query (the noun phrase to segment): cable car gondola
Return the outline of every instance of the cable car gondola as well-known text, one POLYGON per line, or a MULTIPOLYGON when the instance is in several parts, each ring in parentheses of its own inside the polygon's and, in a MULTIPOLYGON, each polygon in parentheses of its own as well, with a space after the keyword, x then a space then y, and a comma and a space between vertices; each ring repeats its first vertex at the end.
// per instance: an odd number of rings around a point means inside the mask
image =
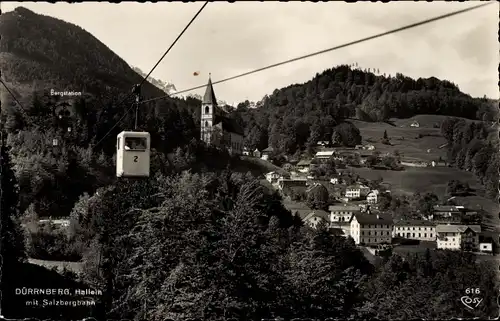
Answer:
MULTIPOLYGON (((150 173, 150 158, 151 138, 150 133, 137 131, 123 131, 117 135, 116 177, 124 178, 134 178, 149 177, 150 173)), ((132 91, 132 93, 136 95, 136 116, 135 127, 137 130, 137 116, 140 97, 140 85, 135 85, 132 91)))
POLYGON ((150 134, 147 132, 123 131, 117 135, 117 146, 116 169, 116 173, 117 177, 134 177, 138 178, 143 177, 149 177, 150 173, 150 147, 151 145, 150 134))

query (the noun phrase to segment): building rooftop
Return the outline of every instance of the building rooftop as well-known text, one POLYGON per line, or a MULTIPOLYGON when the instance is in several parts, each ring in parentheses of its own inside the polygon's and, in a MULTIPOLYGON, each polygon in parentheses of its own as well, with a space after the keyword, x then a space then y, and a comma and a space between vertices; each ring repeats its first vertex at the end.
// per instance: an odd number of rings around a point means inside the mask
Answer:
POLYGON ((436 224, 432 223, 434 222, 423 220, 403 220, 394 223, 395 226, 435 226, 436 224))
POLYGON ((383 224, 392 225, 393 221, 392 216, 391 216, 387 214, 376 214, 358 213, 354 213, 356 214, 353 216, 353 220, 355 217, 357 221, 361 224, 383 224))
POLYGON ((331 205, 328 207, 329 211, 359 211, 361 210, 359 206, 355 205, 349 205, 345 204, 343 205, 331 205))
POLYGON ((441 205, 437 205, 433 207, 434 211, 441 211, 446 212, 459 211, 464 210, 464 207, 462 206, 457 206, 441 205))
POLYGON ((362 184, 352 184, 354 185, 347 186, 346 189, 351 189, 351 190, 355 189, 368 188, 368 187, 362 184))
POLYGON ((475 232, 478 233, 482 232, 481 231, 481 226, 479 225, 467 225, 449 224, 443 225, 445 224, 441 225, 437 225, 436 228, 436 232, 439 233, 455 233, 459 232, 460 233, 464 232, 469 228, 475 232))
POLYGON ((315 154, 315 157, 319 157, 332 156, 334 155, 335 151, 331 150, 332 151, 320 151, 315 154))
POLYGON ((214 106, 217 106, 217 101, 216 97, 214 93, 213 85, 212 84, 211 77, 209 76, 208 84, 207 84, 205 93, 203 97, 202 103, 205 104, 210 104, 214 106))
POLYGON ((318 217, 326 221, 329 221, 329 213, 325 211, 321 210, 308 210, 310 211, 303 219, 303 220, 307 220, 314 217, 318 217))

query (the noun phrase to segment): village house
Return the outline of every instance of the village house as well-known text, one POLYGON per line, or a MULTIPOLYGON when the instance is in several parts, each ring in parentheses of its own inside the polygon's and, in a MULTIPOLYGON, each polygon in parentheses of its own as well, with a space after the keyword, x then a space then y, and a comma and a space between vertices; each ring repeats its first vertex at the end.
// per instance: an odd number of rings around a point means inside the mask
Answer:
POLYGON ((332 158, 332 159, 336 161, 342 162, 351 154, 346 152, 342 152, 340 153, 335 153, 332 158))
POLYGON ((275 150, 271 147, 268 147, 262 151, 261 154, 261 159, 265 160, 269 160, 269 158, 274 151, 275 150))
POLYGON ((321 160, 325 160, 332 159, 335 153, 334 149, 329 151, 318 151, 315 155, 314 159, 321 160))
POLYGON ((51 219, 53 218, 45 219, 41 219, 39 220, 39 224, 43 225, 46 224, 51 224, 56 227, 60 227, 65 228, 69 227, 70 223, 70 221, 69 217, 65 217, 67 218, 51 219))
POLYGON ((340 183, 341 181, 342 180, 338 177, 334 177, 330 179, 330 183, 334 185, 336 185, 340 183))
POLYGON ((296 166, 299 172, 303 173, 307 173, 309 170, 311 162, 311 160, 300 160, 296 166))
POLYGON ((260 151, 256 148, 253 152, 253 157, 255 157, 260 158, 261 156, 261 155, 260 151))
POLYGON ((283 206, 289 211, 290 211, 292 215, 296 215, 307 225, 311 227, 316 228, 319 223, 322 222, 329 223, 329 213, 325 211, 321 210, 314 210, 309 208, 302 203, 298 202, 291 201, 283 202, 283 206))
POLYGON ((345 197, 348 199, 355 199, 362 198, 366 197, 370 190, 368 187, 362 184, 356 184, 354 185, 349 186, 346 188, 345 197))
POLYGON ((483 243, 479 243, 479 248, 480 252, 489 253, 489 254, 493 254, 493 246, 492 242, 481 242, 483 243))
POLYGON ((435 222, 454 223, 460 223, 460 218, 461 220, 462 212, 466 209, 462 206, 437 205, 433 207, 433 214, 428 218, 435 222))
POLYGON ((330 144, 330 142, 328 141, 318 141, 317 144, 318 147, 328 147, 330 144))
POLYGON ((470 209, 463 206, 458 206, 438 205, 433 207, 433 214, 428 218, 437 223, 448 224, 446 223, 457 224, 462 223, 471 225, 472 224, 480 224, 481 217, 476 210, 470 209))
POLYGON ((397 237, 416 240, 425 241, 436 241, 436 229, 435 224, 429 221, 421 220, 405 220, 394 223, 393 237, 397 237))
POLYGON ((370 144, 366 144, 368 145, 356 145, 355 148, 357 150, 374 150, 375 148, 375 146, 370 144))
POLYGON ((421 125, 416 121, 415 121, 409 126, 417 128, 421 125))
POLYGON ((378 201, 379 191, 377 190, 372 190, 367 194, 366 199, 369 204, 376 204, 378 201))
POLYGON ((291 177, 288 175, 284 174, 280 174, 277 172, 273 171, 266 174, 265 175, 267 181, 272 184, 277 184, 280 179, 288 179, 291 177))
POLYGON ((343 205, 330 205, 328 209, 330 212, 330 221, 333 222, 349 222, 354 214, 360 212, 361 210, 359 206, 355 205, 349 205, 345 204, 343 205))
POLYGON ((479 248, 479 235, 481 231, 481 227, 478 225, 472 225, 445 224, 436 226, 437 240, 437 248, 442 249, 459 250, 461 249, 465 251, 477 251, 479 248))
POLYGON ((393 220, 391 216, 387 214, 355 213, 352 218, 350 224, 350 235, 354 240, 356 244, 364 244, 368 245, 383 244, 391 244, 392 240, 393 220))
POLYGON ((325 211, 321 210, 313 210, 302 219, 304 223, 305 224, 315 229, 320 222, 324 222, 328 224, 329 217, 329 213, 325 211))
POLYGON ((243 148, 243 152, 242 154, 246 156, 250 156, 251 155, 251 151, 246 147, 243 148))

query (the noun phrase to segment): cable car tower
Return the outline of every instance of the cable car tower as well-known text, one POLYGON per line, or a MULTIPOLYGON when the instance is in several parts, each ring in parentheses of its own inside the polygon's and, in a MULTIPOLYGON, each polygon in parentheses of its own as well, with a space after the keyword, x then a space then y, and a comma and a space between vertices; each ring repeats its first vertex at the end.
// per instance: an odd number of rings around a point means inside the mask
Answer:
POLYGON ((133 131, 123 131, 117 135, 117 139, 116 176, 122 178, 145 178, 150 176, 150 156, 151 140, 150 133, 146 132, 137 131, 138 123, 138 111, 140 102, 141 92, 140 85, 135 85, 132 92, 136 97, 135 127, 133 131))

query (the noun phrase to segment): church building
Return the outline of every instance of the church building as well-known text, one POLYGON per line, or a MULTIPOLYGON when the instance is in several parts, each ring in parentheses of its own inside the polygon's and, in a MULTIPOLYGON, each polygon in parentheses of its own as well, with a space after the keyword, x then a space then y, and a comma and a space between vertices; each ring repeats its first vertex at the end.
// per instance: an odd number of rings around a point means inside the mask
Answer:
POLYGON ((228 117, 228 113, 217 105, 217 101, 215 96, 211 78, 209 78, 205 93, 203 97, 201 108, 201 140, 210 145, 220 148, 226 148, 231 154, 242 155, 244 146, 243 140, 244 138, 244 130, 238 125, 236 121, 228 117))

